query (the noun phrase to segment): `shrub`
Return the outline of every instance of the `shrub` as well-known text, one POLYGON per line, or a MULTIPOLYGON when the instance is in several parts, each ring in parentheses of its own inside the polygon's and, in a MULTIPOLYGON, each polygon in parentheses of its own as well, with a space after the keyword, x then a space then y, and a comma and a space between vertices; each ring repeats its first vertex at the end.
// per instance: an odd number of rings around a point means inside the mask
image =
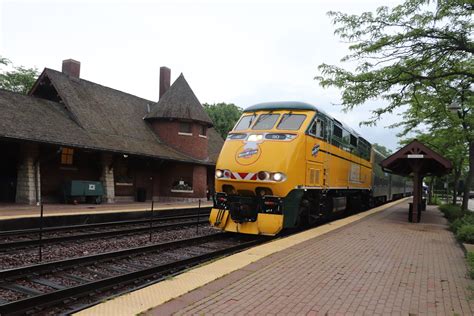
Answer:
POLYGON ((474 225, 474 214, 468 213, 470 214, 465 214, 463 217, 455 219, 451 224, 450 226, 452 231, 455 233, 457 232, 460 227, 467 224, 471 224, 474 225))
POLYGON ((471 278, 474 279, 474 252, 468 252, 467 255, 467 260, 469 269, 469 273, 471 278))
POLYGON ((474 225, 472 224, 466 224, 461 226, 460 226, 456 234, 456 237, 459 241, 467 243, 474 243, 474 225))
POLYGON ((444 215, 448 220, 450 222, 452 222, 458 218, 461 218, 464 214, 464 213, 459 205, 444 204, 440 206, 439 207, 439 208, 444 215))

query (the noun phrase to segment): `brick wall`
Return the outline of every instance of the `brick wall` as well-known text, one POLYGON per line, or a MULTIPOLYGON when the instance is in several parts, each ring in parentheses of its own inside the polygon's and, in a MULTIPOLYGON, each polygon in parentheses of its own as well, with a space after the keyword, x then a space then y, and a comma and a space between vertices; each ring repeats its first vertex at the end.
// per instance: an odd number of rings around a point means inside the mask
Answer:
POLYGON ((201 125, 193 122, 192 125, 192 135, 179 135, 180 121, 172 121, 156 120, 151 123, 152 128, 161 140, 172 147, 192 157, 202 160, 208 158, 208 139, 200 136, 199 135, 201 131, 201 125))
POLYGON ((169 196, 184 198, 205 198, 207 185, 207 170, 206 166, 201 166, 189 164, 167 162, 162 166, 160 174, 160 186, 159 193, 160 197, 171 197, 169 196), (177 190, 172 191, 172 186, 181 180, 192 183, 192 192, 176 192, 177 190))
POLYGON ((101 181, 102 172, 101 159, 100 154, 96 152, 87 152, 79 150, 74 150, 73 161, 73 165, 61 165, 60 158, 60 154, 57 152, 58 148, 49 148, 41 150, 41 190, 43 198, 47 201, 62 201, 62 184, 71 180, 78 180, 101 181))

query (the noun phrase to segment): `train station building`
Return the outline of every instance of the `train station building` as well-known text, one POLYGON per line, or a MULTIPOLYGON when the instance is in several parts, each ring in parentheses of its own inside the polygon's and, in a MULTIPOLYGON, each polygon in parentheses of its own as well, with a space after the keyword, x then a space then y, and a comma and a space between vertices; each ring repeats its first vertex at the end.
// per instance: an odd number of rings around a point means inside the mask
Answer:
POLYGON ((148 100, 80 78, 80 63, 71 59, 63 61, 61 72, 46 67, 27 96, 0 89, 0 153, 0 202, 33 204, 41 202, 64 202, 63 188, 65 184, 73 180, 101 181, 103 188, 103 202, 135 201, 138 195, 147 200, 153 199, 162 201, 189 200, 206 197, 206 189, 213 186, 215 164, 224 139, 212 128, 213 124, 182 74, 170 85, 170 69, 163 66, 160 70, 160 97, 158 102, 148 100))

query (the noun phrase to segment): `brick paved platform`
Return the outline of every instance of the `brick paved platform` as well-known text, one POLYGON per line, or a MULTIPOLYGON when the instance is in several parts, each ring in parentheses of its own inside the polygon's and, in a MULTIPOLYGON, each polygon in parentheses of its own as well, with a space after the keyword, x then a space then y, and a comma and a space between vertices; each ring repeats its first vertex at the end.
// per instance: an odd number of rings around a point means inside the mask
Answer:
POLYGON ((474 315, 474 301, 470 299, 474 282, 468 279, 464 253, 448 230, 446 221, 434 206, 423 212, 422 224, 407 223, 407 203, 402 203, 386 210, 264 258, 208 284, 148 311, 147 315, 166 315, 174 313, 178 315, 233 315, 270 314, 289 315, 364 315, 474 315))

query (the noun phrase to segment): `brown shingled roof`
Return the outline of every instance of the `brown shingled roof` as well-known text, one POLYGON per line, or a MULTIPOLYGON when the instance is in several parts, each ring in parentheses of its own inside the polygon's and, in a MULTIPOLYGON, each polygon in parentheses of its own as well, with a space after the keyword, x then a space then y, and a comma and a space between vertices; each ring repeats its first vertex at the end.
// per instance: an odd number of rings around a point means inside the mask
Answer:
POLYGON ((2 118, 0 121, 0 136, 4 138, 17 139, 57 144, 61 145, 74 144, 79 147, 92 146, 93 141, 83 129, 71 120, 63 104, 32 97, 0 89, 0 110, 2 114, 2 118))
POLYGON ((204 110, 202 106, 182 74, 181 74, 160 99, 157 104, 152 107, 151 112, 146 115, 145 119, 175 119, 196 121, 207 124, 209 126, 213 125, 212 121, 204 110))
MULTIPOLYGON (((50 81, 59 96, 60 103, 41 99, 33 96, 42 94, 33 88, 31 97, 0 90, 0 109, 2 116, 0 123, 0 137, 29 140, 33 141, 131 154, 181 161, 204 164, 215 164, 221 146, 215 144, 222 144, 222 140, 218 134, 210 131, 209 138, 209 153, 210 159, 206 161, 197 160, 173 149, 160 141, 143 118, 147 113, 148 104, 152 108, 156 103, 113 89, 81 79, 68 76, 55 70, 45 69, 38 80, 50 81)), ((37 84, 38 90, 42 86, 37 84)))

